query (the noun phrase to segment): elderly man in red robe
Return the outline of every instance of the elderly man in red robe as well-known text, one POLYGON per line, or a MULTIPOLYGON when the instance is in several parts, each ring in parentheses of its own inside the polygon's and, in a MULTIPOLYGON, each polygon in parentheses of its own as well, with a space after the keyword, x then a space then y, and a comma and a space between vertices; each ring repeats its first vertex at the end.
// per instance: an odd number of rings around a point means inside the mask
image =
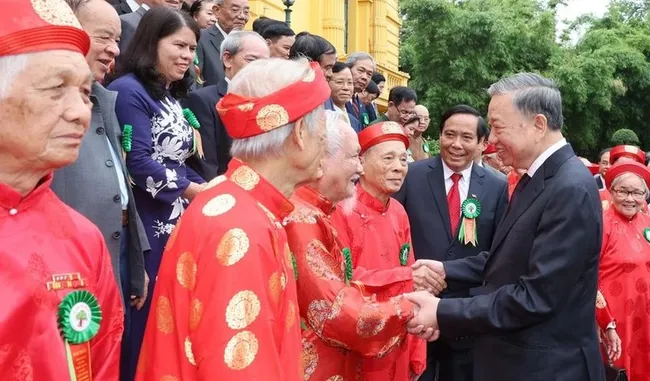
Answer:
POLYGON ((326 131, 323 103, 330 97, 330 89, 318 65, 299 60, 270 59, 252 62, 230 81, 229 93, 215 106, 233 142, 231 150, 233 157, 226 174, 215 178, 192 202, 170 237, 161 264, 139 362, 136 380, 238 380, 295 381, 303 379, 301 364, 301 336, 293 261, 282 222, 295 208, 289 200, 297 187, 313 181, 321 175, 320 162, 324 152, 326 131))
MULTIPOLYGON (((411 246, 410 227, 407 215, 401 204, 390 198, 400 189, 407 171, 407 150, 409 141, 399 125, 393 122, 382 122, 366 128, 358 135, 364 172, 358 185, 352 202, 347 202, 333 214, 333 221, 342 244, 352 252, 352 267, 365 269, 386 270, 408 267, 415 262, 411 246)), ((404 344, 382 359, 365 359, 361 367, 364 380, 406 380, 415 379, 424 371, 426 364, 426 343, 410 334, 404 344)), ((408 291, 408 286, 398 289, 394 287, 386 292, 377 292, 377 300, 382 301, 408 291)), ((439 293, 444 286, 443 281, 438 288, 432 274, 426 273, 421 275, 430 280, 430 286, 422 287, 439 293)))
POLYGON ((0 282, 2 289, 0 308, 0 374, 3 380, 27 381, 85 379, 118 380, 123 311, 121 299, 112 269, 110 257, 102 236, 96 226, 59 200, 50 189, 53 171, 74 162, 77 158, 82 139, 90 124, 90 95, 92 76, 84 57, 91 42, 64 0, 5 0, 0 22, 0 185, 0 282))

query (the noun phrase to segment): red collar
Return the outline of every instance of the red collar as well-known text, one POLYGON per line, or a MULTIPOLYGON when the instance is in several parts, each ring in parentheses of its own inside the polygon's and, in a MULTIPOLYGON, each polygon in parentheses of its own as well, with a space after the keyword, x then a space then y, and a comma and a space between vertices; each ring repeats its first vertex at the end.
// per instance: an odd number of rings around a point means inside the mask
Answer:
POLYGON ((0 183, 0 216, 21 212, 39 203, 45 196, 49 192, 53 177, 52 172, 43 178, 36 187, 27 196, 23 198, 21 194, 13 188, 4 183, 0 183), (16 212, 11 212, 11 210, 16 210, 16 212))
POLYGON ((369 193, 364 190, 360 184, 356 185, 357 198, 358 202, 380 213, 385 213, 388 209, 390 205, 390 198, 385 205, 369 193))
POLYGON ((335 208, 333 204, 323 196, 315 190, 308 187, 304 186, 295 190, 295 196, 296 196, 308 204, 317 208, 325 214, 329 216, 333 212, 335 208))
POLYGON ((281 192, 265 179, 251 168, 238 159, 233 158, 228 165, 228 169, 225 175, 230 180, 236 183, 240 182, 246 182, 252 180, 247 177, 258 177, 259 181, 249 190, 245 187, 241 186, 272 213, 281 221, 293 211, 294 206, 281 192), (241 176, 232 174, 239 169, 238 173, 244 173, 249 172, 254 176, 241 176))

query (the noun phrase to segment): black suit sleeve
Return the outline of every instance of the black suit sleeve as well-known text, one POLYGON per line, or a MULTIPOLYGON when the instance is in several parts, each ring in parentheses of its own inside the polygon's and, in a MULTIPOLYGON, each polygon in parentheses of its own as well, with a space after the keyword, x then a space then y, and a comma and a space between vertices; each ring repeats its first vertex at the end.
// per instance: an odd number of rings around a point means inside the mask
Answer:
MULTIPOLYGON (((560 188, 544 208, 534 237, 531 251, 529 255, 528 272, 520 277, 516 283, 501 287, 491 293, 470 298, 441 300, 438 307, 437 316, 441 331, 449 335, 474 335, 503 333, 532 326, 543 321, 553 314, 565 304, 569 295, 566 291, 577 283, 588 260, 587 256, 589 252, 594 251, 594 240, 600 240, 588 226, 593 226, 598 217, 589 194, 582 184, 560 188)), ((515 255, 518 253, 502 253, 506 255, 515 255)))
POLYGON ((135 30, 131 24, 121 19, 121 27, 122 31, 120 37, 119 48, 121 52, 125 52, 135 32, 135 30))
POLYGON ((219 165, 217 153, 217 139, 215 135, 215 122, 211 108, 211 104, 197 92, 189 92, 187 98, 182 100, 183 107, 188 108, 195 114, 201 126, 199 130, 202 142, 202 146, 204 154, 204 160, 196 159, 188 163, 202 178, 208 181, 217 176, 219 165))
POLYGON ((493 224, 493 228, 492 237, 494 237, 497 229, 507 209, 509 196, 508 195, 508 185, 507 181, 504 181, 497 205, 494 219, 495 223, 493 224))

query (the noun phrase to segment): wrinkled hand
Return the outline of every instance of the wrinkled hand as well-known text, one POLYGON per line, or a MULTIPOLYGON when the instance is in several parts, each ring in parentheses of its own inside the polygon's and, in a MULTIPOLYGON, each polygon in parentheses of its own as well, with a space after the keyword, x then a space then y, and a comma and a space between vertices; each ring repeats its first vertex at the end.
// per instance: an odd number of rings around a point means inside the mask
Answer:
POLYGON ((416 381, 418 380, 420 376, 419 374, 415 374, 412 370, 409 370, 409 381, 416 381))
POLYGON ((147 298, 148 294, 148 288, 150 280, 145 270, 144 275, 144 290, 142 298, 134 295, 131 295, 130 300, 131 298, 131 306, 136 308, 137 310, 141 310, 147 298))
POLYGON ((407 299, 415 305, 414 310, 414 316, 407 324, 407 329, 409 333, 417 335, 421 338, 430 341, 434 341, 438 339, 440 335, 437 319, 437 309, 440 299, 425 291, 420 291, 416 292, 404 294, 407 299))
POLYGON ((414 287, 416 291, 427 291, 437 296, 448 286, 444 280, 444 276, 423 264, 418 264, 420 260, 413 265, 413 275, 414 287))
POLYGON ((602 336, 605 346, 607 353, 608 359, 612 362, 618 360, 621 356, 622 351, 622 347, 621 340, 616 331, 616 329, 611 328, 606 330, 602 336))

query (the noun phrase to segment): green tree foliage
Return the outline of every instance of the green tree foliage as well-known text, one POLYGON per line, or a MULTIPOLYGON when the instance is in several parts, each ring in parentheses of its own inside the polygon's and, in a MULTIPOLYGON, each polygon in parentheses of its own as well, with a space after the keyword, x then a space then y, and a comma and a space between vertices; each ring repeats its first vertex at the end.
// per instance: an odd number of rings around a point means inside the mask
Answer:
MULTIPOLYGON (((609 145, 609 139, 618 128, 630 128, 642 137, 641 146, 650 146, 650 134, 643 134, 650 126, 650 2, 639 0, 613 0, 606 15, 601 19, 585 16, 576 20, 560 38, 556 38, 555 7, 562 1, 527 0, 401 0, 401 8, 404 18, 401 52, 402 69, 411 74, 410 86, 414 88, 434 119, 451 106, 461 103, 468 104, 486 113, 489 99, 485 91, 492 83, 505 76, 522 71, 537 72, 555 79, 563 94, 565 125, 564 134, 582 155, 595 155, 600 149, 609 145), (585 31, 579 41, 571 41, 569 33, 576 30, 585 31)), ((428 135, 437 137, 439 131, 432 129, 428 135)))
POLYGON ((635 132, 629 129, 620 129, 615 131, 610 140, 611 146, 624 145, 633 145, 638 146, 640 143, 639 139, 635 132))

